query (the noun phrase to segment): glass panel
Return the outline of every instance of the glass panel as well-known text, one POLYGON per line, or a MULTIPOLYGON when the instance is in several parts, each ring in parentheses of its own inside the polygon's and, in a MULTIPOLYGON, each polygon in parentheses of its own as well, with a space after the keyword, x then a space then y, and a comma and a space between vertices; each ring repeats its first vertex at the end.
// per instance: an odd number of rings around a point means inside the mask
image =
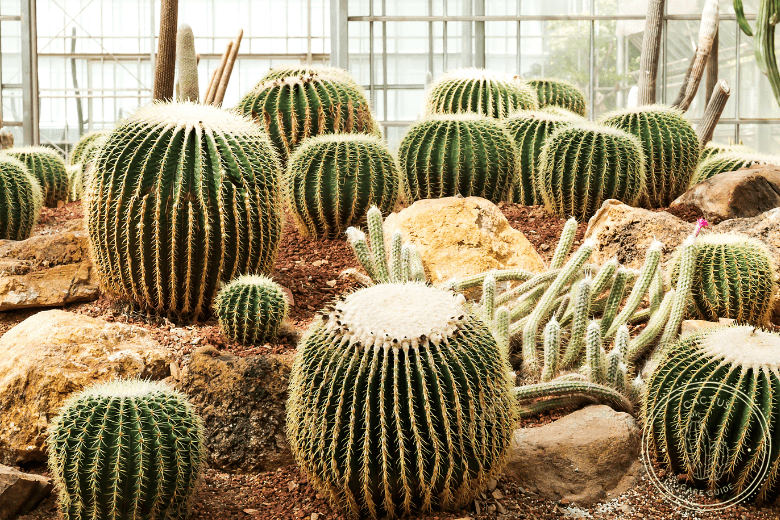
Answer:
POLYGON ((542 1, 536 0, 521 0, 521 11, 523 15, 590 15, 591 0, 546 0, 542 1))

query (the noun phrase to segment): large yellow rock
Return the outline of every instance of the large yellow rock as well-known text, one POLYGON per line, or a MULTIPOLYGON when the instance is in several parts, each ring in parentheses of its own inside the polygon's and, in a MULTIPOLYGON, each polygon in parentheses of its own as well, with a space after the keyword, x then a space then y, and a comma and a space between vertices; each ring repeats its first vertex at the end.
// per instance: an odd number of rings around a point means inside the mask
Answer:
POLYGON ((35 314, 4 334, 0 339, 0 463, 14 466, 29 461, 46 461, 43 446, 49 422, 57 415, 63 402, 70 394, 96 382, 122 377, 161 379, 169 375, 172 353, 158 345, 146 330, 139 327, 116 323, 58 310, 51 310, 35 314))
POLYGON ((495 269, 518 268, 539 272, 545 269, 544 262, 526 237, 520 232, 512 228, 500 210, 490 201, 477 197, 446 197, 448 198, 419 200, 406 209, 388 216, 385 222, 385 235, 389 239, 395 231, 400 231, 405 243, 415 244, 419 249, 429 282, 436 284, 455 278, 495 269))

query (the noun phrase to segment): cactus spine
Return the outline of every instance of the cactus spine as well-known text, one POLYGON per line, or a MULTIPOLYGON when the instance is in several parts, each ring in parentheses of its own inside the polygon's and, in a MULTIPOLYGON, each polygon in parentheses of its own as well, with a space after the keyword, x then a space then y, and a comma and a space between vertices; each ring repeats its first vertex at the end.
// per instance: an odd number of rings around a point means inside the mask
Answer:
POLYGON ((204 460, 203 425, 186 398, 163 383, 137 380, 118 380, 96 385, 73 395, 67 400, 61 413, 51 422, 48 439, 49 465, 58 492, 60 509, 66 520, 149 518, 153 519, 183 519, 187 517, 189 501, 195 489, 204 460))
POLYGON ((0 240, 24 240, 29 238, 38 221, 43 201, 43 192, 37 179, 29 173, 25 165, 20 161, 4 154, 0 154, 0 240))
POLYGON ((536 90, 540 107, 553 106, 563 108, 581 116, 586 116, 586 102, 584 94, 581 89, 567 82, 555 79, 533 79, 528 81, 528 84, 536 90))
POLYGON ((83 134, 72 150, 69 157, 69 164, 73 165, 86 162, 85 159, 89 150, 93 149, 95 143, 105 139, 110 132, 106 130, 99 130, 83 134))
POLYGON ((288 304, 286 296, 281 287, 270 278, 262 275, 243 275, 232 281, 219 291, 215 300, 215 311, 221 331, 228 339, 244 344, 254 344, 274 339, 288 314, 288 304))
POLYGON ((457 195, 482 197, 494 202, 506 200, 511 196, 518 178, 518 157, 512 139, 500 123, 487 117, 472 114, 431 116, 413 125, 402 140, 399 150, 399 163, 404 179, 403 185, 406 202, 411 203, 420 199, 445 197, 457 195))
POLYGON ((192 28, 186 24, 181 24, 178 29, 177 35, 176 56, 176 67, 178 71, 177 94, 178 101, 191 101, 197 103, 199 99, 199 88, 198 81, 197 62, 194 39, 192 28))
POLYGON ((760 165, 769 164, 780 165, 780 157, 776 156, 764 155, 748 151, 730 151, 728 152, 712 154, 706 159, 699 163, 693 176, 690 182, 691 187, 721 173, 735 171, 744 168, 748 168, 754 165, 760 165))
POLYGON ((275 80, 283 79, 289 77, 303 77, 314 74, 322 76, 327 76, 336 78, 346 83, 352 83, 357 89, 361 88, 353 76, 349 74, 346 70, 340 68, 323 66, 313 66, 309 67, 280 67, 271 69, 261 78, 260 83, 275 80))
POLYGON ((424 107, 426 115, 441 114, 473 113, 496 118, 503 118, 518 110, 533 110, 539 108, 534 90, 526 83, 515 76, 501 75, 478 69, 461 69, 445 75, 429 86, 424 107))
POLYGON ((87 205, 87 225, 93 259, 103 286, 113 293, 136 302, 143 309, 184 319, 205 319, 220 282, 231 280, 242 274, 270 272, 281 237, 282 217, 279 163, 268 140, 250 120, 210 106, 186 104, 153 104, 141 109, 127 119, 112 133, 97 160, 87 205))
POLYGON ((302 235, 320 238, 337 238, 350 226, 363 224, 369 207, 376 205, 384 215, 392 212, 398 197, 400 177, 395 161, 381 139, 370 135, 343 134, 315 136, 306 140, 298 147, 289 160, 286 177, 288 206, 292 211, 298 228, 302 235))
POLYGON ((402 284, 380 284, 351 293, 313 324, 299 345, 299 352, 292 370, 287 412, 287 434, 294 456, 317 490, 326 495, 352 517, 391 518, 442 508, 459 508, 470 502, 487 482, 501 471, 511 440, 515 419, 508 365, 487 325, 468 309, 462 296, 414 282, 402 284))
POLYGON ((558 129, 546 140, 540 156, 535 183, 547 211, 560 216, 573 216, 580 221, 590 218, 607 198, 613 198, 634 205, 644 188, 645 178, 644 154, 637 138, 621 130, 587 123, 575 123, 558 129))
POLYGON ((44 147, 30 147, 16 148, 3 152, 23 162, 29 172, 37 179, 43 191, 45 207, 56 207, 58 201, 68 201, 68 177, 64 161, 53 149, 44 147))
POLYGON ((66 170, 68 178, 69 189, 68 190, 68 202, 76 201, 81 199, 83 195, 85 187, 85 182, 84 169, 82 164, 77 164, 73 165, 67 165, 66 170))

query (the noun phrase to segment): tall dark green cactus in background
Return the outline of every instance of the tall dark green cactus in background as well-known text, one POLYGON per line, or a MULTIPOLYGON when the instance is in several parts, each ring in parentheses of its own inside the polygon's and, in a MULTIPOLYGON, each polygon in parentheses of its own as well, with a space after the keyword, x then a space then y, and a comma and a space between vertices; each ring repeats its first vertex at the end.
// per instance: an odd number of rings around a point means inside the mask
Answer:
POLYGON ((463 69, 446 74, 430 86, 426 95, 425 110, 428 115, 437 114, 476 113, 497 118, 503 118, 517 110, 532 110, 539 107, 534 90, 526 83, 516 76, 502 75, 479 69, 463 69))
POLYGON ((38 220, 43 202, 43 192, 37 179, 29 173, 25 165, 18 160, 4 154, 0 154, 0 240, 23 240, 29 238, 38 220))
POLYGON ((299 231, 305 236, 320 238, 339 238, 349 226, 363 225, 368 209, 375 204, 384 215, 392 212, 398 199, 400 175, 394 159, 381 139, 371 135, 349 134, 314 136, 302 142, 290 159, 286 177, 288 206, 292 211, 299 231))
POLYGON ((196 487, 204 463, 203 424, 185 397, 163 383, 137 380, 118 380, 96 385, 73 395, 65 402, 62 412, 51 422, 48 439, 49 465, 59 497, 60 510, 66 520, 128 520, 140 518, 182 520, 187 517, 189 501, 196 487))
POLYGON ((314 486, 352 517, 394 518, 437 508, 460 508, 468 504, 489 480, 499 474, 506 459, 515 424, 514 408, 508 364, 487 325, 465 305, 464 297, 419 283, 382 283, 349 294, 316 320, 299 344, 299 352, 292 370, 287 407, 287 434, 294 456, 314 486))
POLYGON ((569 110, 581 116, 586 116, 586 102, 584 94, 578 87, 562 80, 552 79, 530 79, 527 83, 536 90, 540 107, 555 106, 569 110))
POLYGON ((780 166, 780 156, 773 156, 760 154, 747 150, 738 149, 719 153, 712 154, 707 158, 699 163, 690 182, 690 186, 694 186, 712 177, 721 173, 735 171, 744 168, 748 168, 755 165, 771 164, 780 166))
POLYGON ((288 302, 282 288, 269 277, 256 275, 243 275, 232 281, 220 290, 215 300, 215 310, 222 332, 228 339, 244 344, 252 344, 274 339, 288 314, 288 302))
POLYGON ((200 319, 206 317, 219 284, 246 273, 268 273, 272 268, 282 232, 282 198, 280 166, 273 148, 261 130, 248 119, 208 105, 182 104, 153 104, 143 108, 127 119, 112 133, 96 161, 87 207, 87 225, 93 259, 103 286, 112 293, 136 302, 142 309, 185 319, 200 319))
POLYGON ((378 128, 363 90, 352 81, 346 81, 339 75, 313 73, 300 76, 288 77, 261 82, 238 103, 238 110, 249 116, 257 117, 265 129, 281 158, 285 162, 304 138, 323 134, 354 133, 378 133, 378 128))
POLYGON ((23 162, 28 170, 38 181, 43 191, 44 197, 44 206, 49 207, 56 207, 58 201, 68 201, 68 178, 64 161, 53 149, 39 146, 8 149, 5 153, 23 162))
POLYGON ((457 195, 482 197, 495 202, 509 199, 518 180, 519 163, 516 149, 509 134, 501 123, 491 118, 473 114, 431 116, 414 124, 404 136, 399 149, 399 165, 403 176, 404 197, 408 203, 427 198, 439 198, 457 195))
POLYGON ((90 153, 94 148, 97 143, 104 142, 110 132, 109 130, 99 130, 95 131, 89 132, 82 136, 72 150, 69 156, 68 161, 70 165, 86 162, 90 153))
POLYGON ((756 62, 759 68, 768 78, 778 105, 780 105, 780 72, 775 50, 775 28, 780 18, 780 3, 773 0, 759 0, 756 18, 756 28, 753 32, 744 13, 743 0, 733 0, 734 9, 741 29, 748 37, 754 37, 753 43, 756 62))
POLYGON ((654 208, 666 207, 687 189, 698 163, 700 150, 697 134, 680 109, 658 105, 648 105, 616 112, 605 116, 600 122, 606 125, 621 129, 638 137, 643 147, 646 179, 643 191, 638 202, 645 207, 654 208))

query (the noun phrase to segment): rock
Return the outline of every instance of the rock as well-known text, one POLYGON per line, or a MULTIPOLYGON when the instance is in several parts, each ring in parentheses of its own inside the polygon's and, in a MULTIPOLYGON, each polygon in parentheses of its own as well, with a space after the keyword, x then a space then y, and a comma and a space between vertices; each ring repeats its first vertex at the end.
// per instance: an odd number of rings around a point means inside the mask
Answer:
POLYGON ((40 501, 49 496, 53 488, 52 483, 45 477, 37 475, 24 473, 14 468, 0 464, 0 520, 10 520, 19 515, 26 514, 36 507, 40 501))
POLYGON ((5 333, 0 339, 0 463, 15 465, 30 461, 45 461, 44 441, 50 420, 57 415, 63 402, 70 394, 96 382, 122 377, 137 377, 158 380, 168 377, 172 354, 159 346, 145 329, 57 310, 50 310, 35 314, 5 333))
POLYGON ((648 248, 654 238, 663 242, 662 262, 665 263, 670 257, 675 248, 694 230, 695 225, 687 223, 666 212, 655 212, 626 205, 614 199, 608 199, 589 221, 584 238, 592 238, 597 242, 589 262, 600 265, 616 256, 622 265, 636 269, 641 268, 648 248))
POLYGON ((387 217, 384 225, 386 238, 390 238, 395 231, 400 231, 406 243, 414 244, 419 248, 428 279, 435 284, 452 279, 493 269, 518 268, 539 272, 545 269, 544 263, 532 245, 522 233, 512 228, 501 212, 493 203, 478 197, 448 197, 440 199, 426 199, 417 201, 409 207, 387 217))
POLYGON ((519 429, 515 431, 508 464, 505 473, 517 481, 524 489, 536 493, 545 499, 558 500, 564 499, 580 505, 587 506, 610 497, 614 497, 630 488, 634 484, 641 466, 639 459, 642 432, 633 417, 603 405, 586 407, 549 424, 540 427, 519 429))
POLYGON ((206 429, 206 448, 210 467, 228 470, 253 471, 268 471, 293 462, 293 458, 285 437, 285 426, 287 390, 294 355, 271 355, 240 357, 225 354, 221 355, 212 347, 202 347, 195 350, 190 362, 183 375, 180 387, 188 396, 202 418, 206 429))
POLYGON ((720 326, 722 323, 708 321, 704 320, 692 319, 694 320, 683 320, 681 327, 680 336, 684 337, 697 332, 708 329, 720 326))
POLYGON ((766 211, 780 206, 780 168, 773 165, 765 165, 752 168, 718 174, 690 188, 673 202, 671 206, 692 205, 699 208, 706 219, 716 221, 738 218, 754 217, 766 211))
POLYGON ((35 236, 23 241, 0 240, 0 312, 24 308, 61 306, 68 303, 90 301, 99 298, 99 288, 97 274, 88 254, 87 234, 81 222, 79 226, 57 234, 35 236))

